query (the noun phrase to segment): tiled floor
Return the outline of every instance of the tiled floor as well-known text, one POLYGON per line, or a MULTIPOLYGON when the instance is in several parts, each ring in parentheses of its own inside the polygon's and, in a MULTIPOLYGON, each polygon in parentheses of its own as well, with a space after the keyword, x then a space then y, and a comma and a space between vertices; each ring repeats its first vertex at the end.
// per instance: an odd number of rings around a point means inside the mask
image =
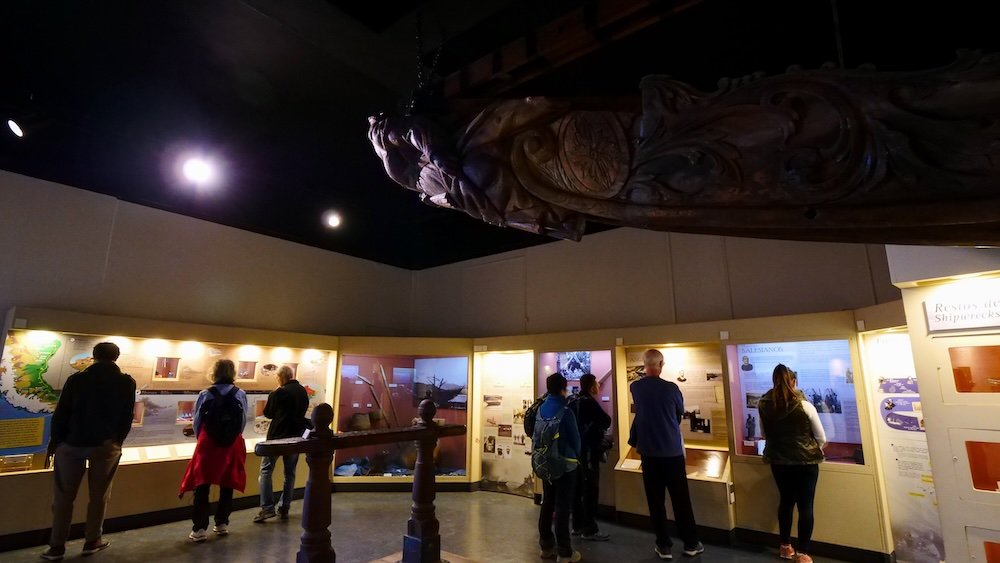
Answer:
MULTIPOLYGON (((180 522, 108 535, 113 544, 108 550, 82 560, 79 554, 83 542, 76 541, 69 543, 67 560, 94 563, 122 562, 161 563, 212 561, 231 563, 255 562, 280 563, 294 561, 299 542, 301 502, 295 502, 290 521, 269 520, 264 524, 252 524, 251 519, 256 510, 244 510, 233 514, 230 527, 231 535, 196 545, 186 541, 191 523, 180 522)), ((538 562, 537 535, 537 507, 528 499, 495 493, 440 493, 437 504, 444 550, 477 562, 538 562)), ((333 496, 333 541, 339 563, 367 563, 400 552, 409 514, 410 498, 406 493, 338 493, 333 496)), ((606 524, 602 528, 613 536, 608 543, 578 543, 585 562, 623 563, 655 563, 652 534, 647 531, 606 524)), ((726 563, 777 562, 776 551, 753 547, 745 549, 708 545, 706 553, 690 562, 695 563, 726 563)), ((0 561, 7 563, 37 562, 41 547, 0 554, 0 561)), ((690 560, 681 556, 675 544, 675 561, 690 560)))

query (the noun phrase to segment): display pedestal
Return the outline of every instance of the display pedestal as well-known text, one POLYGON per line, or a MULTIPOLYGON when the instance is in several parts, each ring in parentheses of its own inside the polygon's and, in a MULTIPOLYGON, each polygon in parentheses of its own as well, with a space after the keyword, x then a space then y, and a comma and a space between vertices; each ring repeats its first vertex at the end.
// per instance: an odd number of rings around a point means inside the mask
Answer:
POLYGON ((441 547, 439 535, 427 536, 420 538, 407 535, 404 538, 404 543, 402 555, 402 561, 408 561, 435 562, 440 560, 441 547))
MULTIPOLYGON (((446 552, 441 552, 441 563, 474 563, 474 561, 470 559, 454 554, 446 552)), ((370 561, 369 563, 401 563, 403 556, 403 552, 398 552, 382 558, 370 561)))

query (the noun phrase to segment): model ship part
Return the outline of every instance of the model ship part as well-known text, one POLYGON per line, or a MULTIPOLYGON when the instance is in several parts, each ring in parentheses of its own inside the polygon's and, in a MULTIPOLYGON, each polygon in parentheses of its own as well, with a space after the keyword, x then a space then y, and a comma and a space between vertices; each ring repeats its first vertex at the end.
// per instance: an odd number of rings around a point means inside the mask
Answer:
MULTIPOLYGON (((378 395, 375 390, 375 386, 373 382, 368 380, 359 374, 357 377, 363 382, 368 385, 369 390, 372 396, 379 413, 383 412, 383 406, 381 401, 378 395)), ((377 418, 378 420, 382 420, 381 413, 377 418)), ((370 413, 365 413, 365 417, 370 417, 370 413)))
POLYGON ((648 76, 640 82, 641 97, 630 100, 562 100, 531 98, 493 102, 471 117, 381 116, 370 118, 369 138, 389 177, 430 204, 455 209, 488 223, 579 241, 588 221, 656 230, 779 239, 915 244, 1000 244, 1000 56, 963 51, 951 66, 922 72, 885 72, 839 69, 799 70, 772 77, 721 81, 718 91, 707 93, 665 76, 648 76))
POLYGON ((392 427, 399 427, 399 422, 395 407, 389 389, 390 389, 384 367, 380 364, 377 365, 382 378, 384 392, 383 394, 389 407, 392 417, 392 427))

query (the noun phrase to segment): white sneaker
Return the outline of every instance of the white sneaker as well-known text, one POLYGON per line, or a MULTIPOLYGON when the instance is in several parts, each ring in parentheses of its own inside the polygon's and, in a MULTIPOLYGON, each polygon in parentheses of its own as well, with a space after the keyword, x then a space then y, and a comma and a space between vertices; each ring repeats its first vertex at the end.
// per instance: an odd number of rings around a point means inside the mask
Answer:
POLYGON ((654 550, 657 556, 661 560, 672 560, 673 558, 671 548, 663 548, 662 550, 658 547, 654 547, 654 550))
POLYGON ((198 543, 204 542, 208 538, 207 529, 201 529, 196 531, 193 531, 189 534, 188 538, 191 542, 198 543))
POLYGON ((685 547, 684 554, 689 557, 694 557, 703 553, 704 553, 705 549, 704 545, 699 541, 695 546, 691 547, 685 547))
POLYGON ((228 535, 229 533, 227 524, 219 524, 214 526, 213 531, 215 534, 221 536, 228 535))
POLYGON ((564 563, 562 562, 570 563, 579 562, 582 557, 580 552, 574 550, 570 556, 557 556, 557 563, 564 563))

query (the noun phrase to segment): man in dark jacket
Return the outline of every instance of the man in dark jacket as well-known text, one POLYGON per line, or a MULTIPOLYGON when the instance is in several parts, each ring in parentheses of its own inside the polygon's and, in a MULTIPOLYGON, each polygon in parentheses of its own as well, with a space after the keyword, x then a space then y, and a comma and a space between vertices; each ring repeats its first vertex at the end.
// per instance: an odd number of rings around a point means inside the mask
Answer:
POLYGON ((107 548, 110 543, 102 538, 103 521, 113 479, 118 468, 122 445, 131 429, 136 395, 136 382, 115 364, 120 354, 118 346, 110 342, 96 344, 93 350, 94 364, 67 378, 51 420, 51 436, 47 451, 55 456, 53 476, 54 481, 53 520, 49 547, 42 555, 43 559, 56 561, 63 558, 72 519, 74 501, 85 471, 88 471, 89 500, 85 530, 84 556, 107 548))
MULTIPOLYGON (((279 387, 270 393, 264 409, 264 416, 271 419, 267 435, 268 440, 302 436, 307 426, 305 416, 309 403, 308 395, 304 388, 295 378, 294 371, 288 366, 282 366, 278 372, 279 387)), ((295 485, 295 472, 298 461, 298 454, 282 455, 284 474, 284 484, 277 513, 273 491, 272 476, 277 460, 277 456, 266 456, 262 458, 259 481, 261 508, 253 520, 256 524, 279 515, 282 520, 287 520, 295 485)))
POLYGON ((642 476, 651 521, 656 537, 655 552, 660 559, 670 561, 672 541, 668 535, 665 505, 665 491, 669 492, 676 523, 684 545, 684 555, 695 556, 705 551, 699 540, 687 482, 684 446, 680 426, 684 411, 683 396, 677 384, 660 378, 665 360, 661 352, 652 348, 644 354, 645 376, 631 384, 635 416, 630 431, 629 444, 637 450, 641 457, 642 476))
POLYGON ((611 426, 611 417, 601 407, 597 397, 601 393, 596 377, 588 372, 580 378, 580 393, 575 400, 570 400, 570 407, 576 416, 581 439, 581 450, 577 481, 577 491, 574 498, 572 518, 574 535, 581 535, 584 540, 595 541, 608 541, 609 535, 599 531, 596 516, 599 499, 600 464, 604 451, 603 445, 605 434, 611 426))

